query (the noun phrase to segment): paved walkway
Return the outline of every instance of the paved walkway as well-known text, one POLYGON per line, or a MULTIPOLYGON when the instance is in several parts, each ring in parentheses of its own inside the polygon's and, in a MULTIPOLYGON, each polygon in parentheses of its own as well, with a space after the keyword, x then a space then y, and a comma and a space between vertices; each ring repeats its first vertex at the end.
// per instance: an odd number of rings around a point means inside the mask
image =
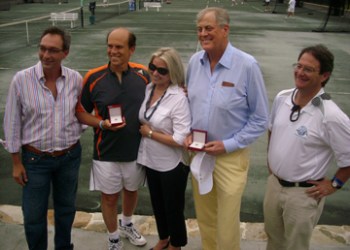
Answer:
MULTIPOLYGON (((174 46, 179 52, 186 67, 189 58, 198 48, 194 19, 197 12, 207 6, 220 6, 229 9, 231 21, 230 39, 235 46, 255 56, 261 65, 270 103, 280 90, 293 87, 293 77, 291 64, 295 63, 300 49, 308 45, 322 42, 332 50, 335 55, 335 70, 326 88, 336 103, 350 116, 349 94, 350 50, 349 33, 320 33, 311 31, 322 24, 323 17, 321 13, 304 8, 297 8, 295 17, 285 20, 285 6, 277 7, 277 14, 265 13, 261 0, 250 0, 246 3, 231 7, 230 0, 175 0, 170 4, 164 4, 159 12, 153 9, 130 12, 120 15, 115 13, 108 16, 107 9, 116 11, 116 7, 97 7, 96 12, 96 21, 94 25, 89 25, 88 1, 84 1, 84 10, 85 26, 70 30, 72 37, 72 44, 70 53, 64 62, 66 66, 79 70, 83 76, 88 69, 107 63, 105 39, 107 33, 112 27, 123 26, 130 28, 137 35, 137 48, 132 60, 147 65, 152 52, 163 46, 174 46)), ((0 46, 0 124, 2 124, 5 102, 9 84, 15 72, 31 65, 37 61, 37 38, 35 33, 52 24, 47 18, 36 22, 28 22, 30 46, 26 46, 25 24, 0 28, 1 41, 0 46)), ((262 205, 268 171, 266 167, 266 154, 267 136, 263 136, 252 145, 251 164, 246 189, 242 199, 241 220, 245 222, 263 222, 262 205)), ((77 199, 78 210, 93 212, 100 212, 100 194, 88 191, 92 152, 92 130, 88 129, 82 136, 83 154, 77 199)), ((4 11, 0 13, 0 25, 47 15, 51 12, 75 9, 79 7, 79 1, 72 1, 62 4, 25 4, 12 6, 9 12, 4 11)), ((335 225, 350 225, 350 207, 349 198, 350 184, 346 186, 327 199, 326 205, 319 223, 335 225)), ((10 155, 0 147, 0 203, 5 204, 20 205, 21 189, 12 179, 10 155)), ((151 205, 147 188, 142 188, 139 193, 139 201, 136 214, 152 215, 151 205)), ((192 191, 189 180, 186 192, 186 219, 195 217, 193 206, 192 191)), ((330 178, 335 172, 334 166, 329 173, 330 178)), ((0 129, 0 138, 4 138, 2 129, 0 129)), ((71 26, 69 22, 61 25, 71 26)))
MULTIPOLYGON (((74 245, 76 250, 102 250, 106 249, 106 232, 101 213, 92 213, 78 212, 74 223, 74 227, 72 235, 74 245)), ((5 250, 21 250, 26 249, 26 245, 23 226, 23 219, 20 207, 4 205, 0 205, 0 248, 5 250)), ((350 226, 332 226, 318 225, 314 231, 311 243, 311 250, 349 250, 350 246, 350 226)), ((266 236, 264 232, 262 223, 241 223, 241 246, 242 250, 263 250, 266 246, 266 236)), ((155 245, 158 240, 154 218, 150 216, 139 216, 135 215, 133 218, 135 224, 146 238, 148 242, 144 247, 136 247, 131 245, 127 240, 123 240, 125 250, 143 250, 148 249, 155 245)), ((195 219, 187 219, 188 245, 182 249, 193 250, 201 250, 200 235, 198 231, 197 223, 195 219)), ((48 220, 49 222, 49 250, 53 249, 53 238, 54 230, 52 224, 52 210, 49 210, 48 220)))

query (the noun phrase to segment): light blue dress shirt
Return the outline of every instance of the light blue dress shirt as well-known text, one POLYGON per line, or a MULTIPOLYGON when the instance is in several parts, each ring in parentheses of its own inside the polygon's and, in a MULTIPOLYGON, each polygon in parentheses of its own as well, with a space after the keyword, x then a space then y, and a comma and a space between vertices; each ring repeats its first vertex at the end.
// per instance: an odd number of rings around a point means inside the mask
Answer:
POLYGON ((211 73, 209 60, 205 51, 199 51, 190 58, 187 74, 188 95, 192 117, 192 129, 206 130, 208 133, 208 141, 218 140, 223 141, 227 153, 246 147, 253 142, 266 131, 268 123, 268 101, 264 82, 260 68, 254 57, 234 47, 229 43, 223 55, 213 71, 211 73))

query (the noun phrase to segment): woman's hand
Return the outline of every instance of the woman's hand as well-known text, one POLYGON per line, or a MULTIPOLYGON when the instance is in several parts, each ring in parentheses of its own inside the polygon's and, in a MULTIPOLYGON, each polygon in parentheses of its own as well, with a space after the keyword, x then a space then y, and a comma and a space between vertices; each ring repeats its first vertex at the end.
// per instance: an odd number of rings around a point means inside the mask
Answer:
POLYGON ((147 137, 151 130, 150 126, 146 124, 143 124, 140 126, 140 130, 139 130, 142 136, 147 137))

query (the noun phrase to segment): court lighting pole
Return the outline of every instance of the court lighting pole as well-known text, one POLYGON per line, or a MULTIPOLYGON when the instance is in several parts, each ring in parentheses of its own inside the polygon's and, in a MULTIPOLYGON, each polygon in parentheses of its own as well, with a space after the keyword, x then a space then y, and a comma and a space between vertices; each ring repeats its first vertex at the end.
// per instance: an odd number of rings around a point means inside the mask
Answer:
POLYGON ((84 28, 84 23, 83 8, 84 0, 80 0, 80 11, 81 23, 81 27, 84 28))

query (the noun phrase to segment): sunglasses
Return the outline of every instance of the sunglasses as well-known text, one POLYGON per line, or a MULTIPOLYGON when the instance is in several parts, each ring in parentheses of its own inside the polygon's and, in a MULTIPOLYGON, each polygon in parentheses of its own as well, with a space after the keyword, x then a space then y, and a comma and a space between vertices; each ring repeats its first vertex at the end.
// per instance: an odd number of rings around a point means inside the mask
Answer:
POLYGON ((148 67, 150 71, 154 71, 157 70, 157 72, 161 75, 166 75, 170 72, 169 71, 167 68, 157 67, 152 63, 149 63, 148 67))

